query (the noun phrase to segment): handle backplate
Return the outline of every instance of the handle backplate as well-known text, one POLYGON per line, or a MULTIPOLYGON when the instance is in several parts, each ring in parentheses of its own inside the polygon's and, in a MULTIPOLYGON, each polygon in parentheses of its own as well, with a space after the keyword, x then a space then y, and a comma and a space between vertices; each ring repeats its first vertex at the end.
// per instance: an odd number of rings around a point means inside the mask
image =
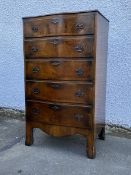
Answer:
POLYGON ((40 113, 39 109, 35 108, 32 109, 32 114, 37 115, 40 113))
POLYGON ((84 92, 82 90, 78 90, 75 94, 76 97, 80 97, 84 96, 84 92))
POLYGON ((36 52, 38 51, 38 48, 34 47, 33 48, 32 46, 31 51, 35 53, 36 52))
POLYGON ((54 89, 60 89, 62 86, 62 84, 56 83, 49 83, 51 82, 47 83, 48 86, 54 89))
POLYGON ((51 23, 56 25, 57 24, 61 21, 57 18, 54 18, 50 20, 51 23))
POLYGON ((82 53, 84 50, 82 46, 80 45, 76 45, 75 48, 76 51, 80 53, 82 53))
POLYGON ((56 60, 51 60, 50 63, 52 66, 58 66, 62 63, 60 61, 56 60))
POLYGON ((81 121, 81 120, 83 117, 83 115, 81 114, 75 114, 74 117, 75 120, 80 121, 81 121))
POLYGON ((40 92, 41 91, 37 88, 35 88, 31 91, 35 94, 39 94, 40 92))
POLYGON ((76 26, 75 26, 77 30, 83 30, 84 28, 84 24, 82 23, 78 23, 80 24, 76 24, 76 26))
POLYGON ((38 31, 38 27, 36 26, 32 26, 32 30, 33 32, 37 32, 38 31))
POLYGON ((40 71, 39 67, 33 67, 32 70, 33 73, 38 73, 40 71))
POLYGON ((61 109, 61 106, 53 104, 48 105, 49 108, 55 111, 57 111, 61 109))
POLYGON ((84 70, 82 68, 78 68, 76 69, 76 73, 78 76, 82 76, 84 74, 84 70))

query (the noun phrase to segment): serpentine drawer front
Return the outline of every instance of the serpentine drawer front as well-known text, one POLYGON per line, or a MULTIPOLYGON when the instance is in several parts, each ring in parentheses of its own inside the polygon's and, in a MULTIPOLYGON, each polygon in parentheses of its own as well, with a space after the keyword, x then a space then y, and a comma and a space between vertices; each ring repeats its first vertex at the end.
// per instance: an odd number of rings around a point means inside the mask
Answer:
POLYGON ((27 101, 27 116, 28 120, 35 121, 44 122, 49 124, 62 125, 67 126, 87 128, 91 128, 92 126, 91 118, 92 116, 92 108, 91 106, 73 105, 64 104, 52 103, 47 103, 27 101))
POLYGON ((45 57, 93 57, 93 49, 94 37, 92 36, 77 36, 75 37, 67 36, 65 37, 47 37, 39 39, 26 39, 25 42, 25 55, 26 57, 35 58, 40 57, 38 58, 45 57))
POLYGON ((24 42, 25 86, 26 121, 26 135, 25 144, 29 146, 33 143, 33 128, 39 128, 48 134, 54 136, 64 136, 77 134, 81 134, 87 138, 87 146, 86 151, 89 158, 95 158, 95 140, 97 137, 103 140, 105 137, 105 114, 106 80, 107 45, 108 41, 108 27, 109 21, 98 11, 87 11, 85 12, 63 13, 34 17, 29 17, 23 18, 24 39, 23 44, 24 42))
POLYGON ((50 15, 42 17, 33 18, 29 18, 24 20, 24 36, 27 37, 35 37, 52 36, 67 35, 71 35, 90 34, 94 34, 95 23, 94 20, 94 14, 82 13, 77 15, 75 14, 57 15, 50 15))
POLYGON ((41 60, 43 59, 35 60, 26 60, 26 78, 29 80, 33 79, 36 80, 36 79, 41 80, 85 80, 89 81, 93 80, 93 65, 94 63, 91 58, 91 60, 86 60, 88 59, 83 60, 80 58, 74 61, 75 60, 69 59, 58 59, 55 58, 51 59, 47 59, 41 60))
POLYGON ((83 82, 72 82, 74 81, 69 82, 65 81, 67 82, 60 81, 62 82, 46 81, 26 81, 26 98, 28 99, 32 99, 48 101, 65 102, 77 103, 75 102, 79 103, 92 104, 93 100, 92 98, 93 96, 93 91, 92 84, 90 81, 89 83, 83 82))

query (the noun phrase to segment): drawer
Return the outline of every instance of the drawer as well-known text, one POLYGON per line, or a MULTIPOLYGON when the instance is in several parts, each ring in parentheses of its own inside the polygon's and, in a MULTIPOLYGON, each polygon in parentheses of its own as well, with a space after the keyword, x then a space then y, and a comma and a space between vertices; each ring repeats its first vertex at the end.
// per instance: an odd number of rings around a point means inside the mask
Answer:
POLYGON ((62 35, 77 35, 90 34, 94 34, 94 14, 88 14, 84 13, 82 14, 77 14, 59 15, 47 16, 43 17, 35 18, 24 19, 24 37, 37 37, 62 35))
POLYGON ((87 104, 88 103, 92 104, 93 96, 93 91, 92 84, 91 82, 71 81, 49 81, 26 81, 26 98, 29 99, 42 100, 46 101, 63 102, 79 103, 83 103, 87 104))
POLYGON ((25 63, 26 71, 26 79, 32 79, 43 80, 41 79, 50 80, 92 80, 93 78, 93 65, 92 60, 83 60, 77 59, 73 60, 69 59, 47 59, 41 60, 43 59, 37 60, 33 59, 35 60, 26 60, 26 65, 25 63))
POLYGON ((71 36, 67 36, 65 37, 49 37, 38 39, 28 39, 24 40, 25 46, 25 54, 26 58, 33 58, 50 57, 93 57, 94 43, 94 37, 92 36, 77 36, 75 37, 71 36))
POLYGON ((93 119, 92 118, 92 108, 91 106, 73 105, 66 104, 62 104, 56 103, 58 104, 53 103, 30 101, 26 101, 26 120, 29 120, 37 122, 43 122, 45 123, 59 125, 76 127, 89 128, 91 128, 93 119))

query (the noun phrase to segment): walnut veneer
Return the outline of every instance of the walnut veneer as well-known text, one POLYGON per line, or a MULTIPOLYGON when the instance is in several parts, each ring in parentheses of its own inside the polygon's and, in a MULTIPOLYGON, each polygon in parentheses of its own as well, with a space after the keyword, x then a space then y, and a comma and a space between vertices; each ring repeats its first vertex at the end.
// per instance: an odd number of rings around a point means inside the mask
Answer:
POLYGON ((87 155, 90 159, 95 157, 95 141, 97 136, 101 139, 105 139, 105 109, 106 87, 106 71, 107 53, 108 31, 108 27, 109 21, 98 11, 86 11, 88 12, 65 13, 56 14, 34 17, 23 18, 24 32, 24 46, 25 68, 25 91, 26 113, 26 145, 31 145, 33 142, 33 128, 39 128, 50 135, 57 136, 63 136, 77 134, 81 134, 87 138, 87 155))

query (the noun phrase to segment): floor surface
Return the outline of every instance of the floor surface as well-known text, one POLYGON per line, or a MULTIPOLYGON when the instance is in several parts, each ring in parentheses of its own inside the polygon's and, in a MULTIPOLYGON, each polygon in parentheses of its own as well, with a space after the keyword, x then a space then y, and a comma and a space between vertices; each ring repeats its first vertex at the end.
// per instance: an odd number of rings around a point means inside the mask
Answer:
POLYGON ((24 122, 19 120, 5 120, 0 122, 0 175, 62 175, 131 175, 131 139, 111 136, 107 135, 105 141, 97 140, 96 143, 96 158, 92 160, 88 159, 85 151, 86 141, 84 137, 80 136, 75 136, 59 138, 55 138, 47 135, 38 129, 35 129, 34 134, 34 144, 31 146, 24 146, 24 122))

